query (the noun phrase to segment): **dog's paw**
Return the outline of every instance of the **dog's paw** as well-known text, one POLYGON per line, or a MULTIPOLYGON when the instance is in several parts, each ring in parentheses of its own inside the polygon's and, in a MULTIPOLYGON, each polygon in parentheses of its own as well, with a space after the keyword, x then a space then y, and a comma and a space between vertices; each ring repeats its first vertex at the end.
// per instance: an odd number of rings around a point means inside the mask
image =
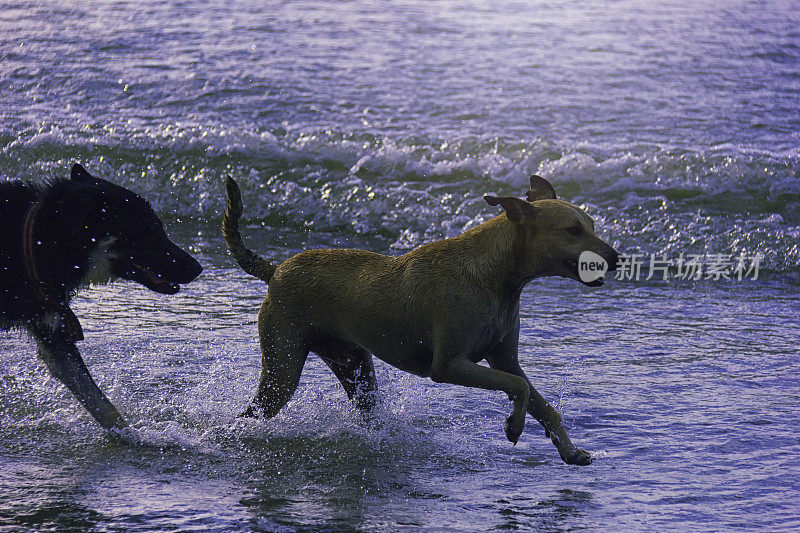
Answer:
POLYGON ((504 428, 507 439, 515 445, 516 445, 523 431, 525 421, 524 417, 516 417, 514 413, 513 413, 507 417, 504 428), (517 418, 521 418, 521 420, 517 420, 517 418))
POLYGON ((575 447, 574 447, 566 453, 561 455, 563 461, 567 464, 579 465, 583 466, 591 464, 593 460, 592 455, 588 451, 575 447))
POLYGON ((244 411, 237 415, 237 418, 261 418, 262 414, 261 410, 254 404, 250 404, 244 411))
POLYGON ((143 435, 135 429, 129 426, 118 428, 112 428, 108 430, 108 436, 118 442, 129 445, 143 445, 145 442, 143 435))

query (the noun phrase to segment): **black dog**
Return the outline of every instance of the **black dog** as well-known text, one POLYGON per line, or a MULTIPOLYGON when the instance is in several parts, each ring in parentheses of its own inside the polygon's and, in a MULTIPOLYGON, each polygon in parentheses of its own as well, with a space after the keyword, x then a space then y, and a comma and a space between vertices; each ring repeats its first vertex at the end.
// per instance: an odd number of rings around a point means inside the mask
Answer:
POLYGON ((25 328, 38 341, 39 353, 53 376, 62 381, 90 413, 105 428, 119 430, 128 424, 92 379, 75 345, 83 336, 79 322, 69 307, 69 301, 79 287, 121 278, 135 281, 154 291, 165 294, 178 293, 180 284, 194 280, 203 269, 197 261, 169 240, 159 219, 147 202, 129 190, 90 175, 80 164, 74 164, 69 180, 61 178, 39 185, 16 181, 0 183, 0 329, 25 328))

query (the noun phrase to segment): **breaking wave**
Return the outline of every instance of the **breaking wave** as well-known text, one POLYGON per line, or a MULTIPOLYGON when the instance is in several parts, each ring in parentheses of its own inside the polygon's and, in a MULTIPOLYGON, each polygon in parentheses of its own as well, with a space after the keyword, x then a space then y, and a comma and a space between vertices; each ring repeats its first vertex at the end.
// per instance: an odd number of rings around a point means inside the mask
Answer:
POLYGON ((111 179, 144 195, 163 216, 214 224, 224 206, 223 176, 232 175, 243 187, 246 221, 292 230, 358 235, 385 239, 394 250, 405 250, 437 238, 450 237, 497 214, 481 200, 484 193, 521 195, 530 174, 539 173, 552 181, 562 197, 583 206, 599 223, 606 237, 623 249, 653 253, 704 252, 764 254, 766 269, 795 270, 800 262, 800 151, 771 152, 727 144, 696 150, 653 144, 623 145, 560 142, 539 138, 518 140, 495 137, 465 137, 453 139, 390 136, 329 130, 315 130, 287 125, 271 131, 184 123, 167 124, 156 128, 127 122, 100 127, 87 125, 67 130, 51 124, 29 125, 18 132, 0 131, 0 154, 4 179, 19 178, 37 180, 66 173, 73 162, 82 161, 93 173, 111 179))

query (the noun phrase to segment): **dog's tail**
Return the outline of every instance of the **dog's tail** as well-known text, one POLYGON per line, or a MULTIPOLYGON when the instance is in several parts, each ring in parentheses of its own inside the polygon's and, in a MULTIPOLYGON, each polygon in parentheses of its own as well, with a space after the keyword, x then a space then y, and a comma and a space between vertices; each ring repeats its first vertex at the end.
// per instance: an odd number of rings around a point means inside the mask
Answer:
POLYGON ((261 279, 268 284, 277 266, 260 257, 246 247, 241 237, 238 227, 238 222, 243 210, 240 188, 232 178, 228 176, 226 184, 228 198, 227 206, 222 223, 222 233, 229 249, 234 258, 243 270, 247 273, 261 279))

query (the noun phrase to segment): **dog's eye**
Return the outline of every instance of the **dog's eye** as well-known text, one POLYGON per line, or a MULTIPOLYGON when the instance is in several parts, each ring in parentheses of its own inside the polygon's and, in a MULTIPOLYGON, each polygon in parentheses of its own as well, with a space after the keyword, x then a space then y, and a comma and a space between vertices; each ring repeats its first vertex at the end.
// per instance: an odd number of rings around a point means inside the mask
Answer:
POLYGON ((566 228, 566 231, 572 235, 576 236, 580 236, 582 233, 582 227, 579 225, 575 225, 577 226, 573 226, 566 228))

